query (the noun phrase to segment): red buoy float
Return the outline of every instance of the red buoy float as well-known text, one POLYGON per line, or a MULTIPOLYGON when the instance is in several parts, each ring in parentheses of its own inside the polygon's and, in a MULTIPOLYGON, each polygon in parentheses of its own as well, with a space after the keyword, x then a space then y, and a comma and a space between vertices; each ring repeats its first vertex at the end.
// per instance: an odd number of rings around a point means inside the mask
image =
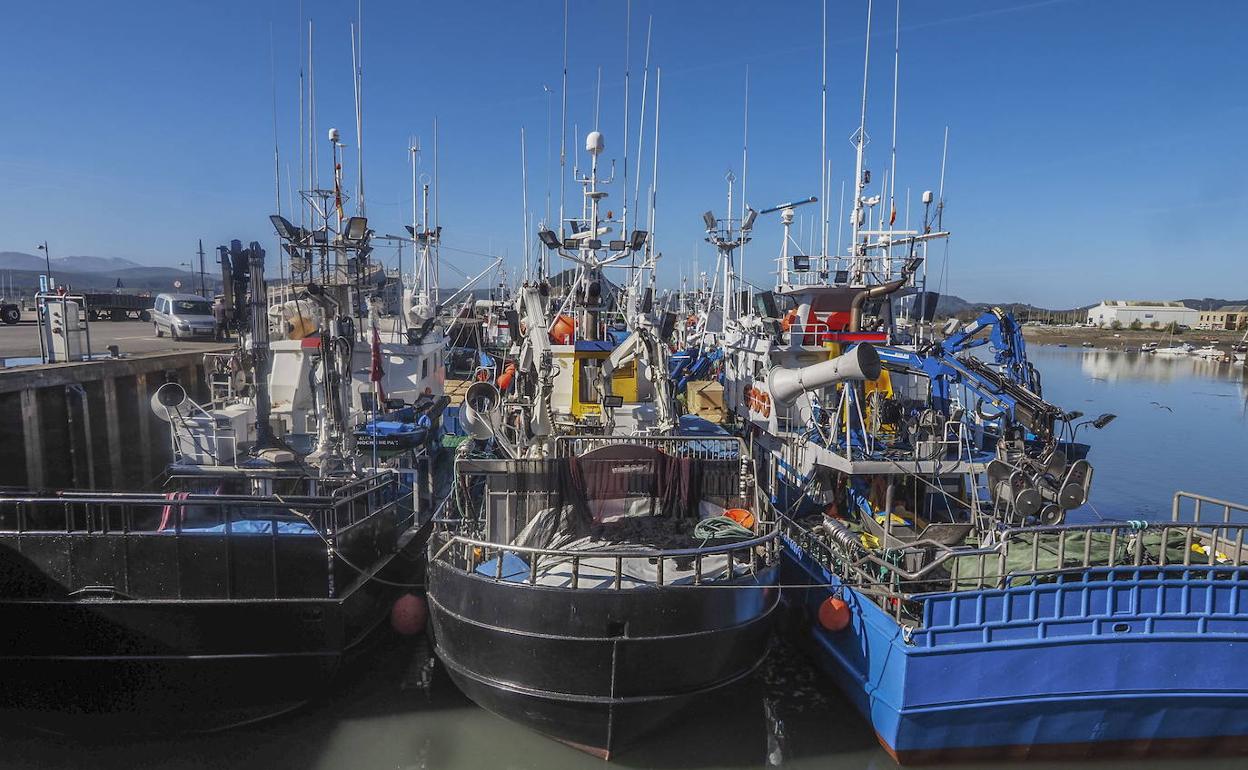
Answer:
POLYGON ((398 633, 405 636, 412 636, 424 632, 428 617, 428 610, 424 598, 410 593, 406 593, 394 602, 391 610, 390 619, 392 628, 398 633))
POLYGON ((829 597, 822 602, 818 611, 818 619, 821 626, 831 632, 838 632, 844 629, 849 625, 851 618, 849 605, 839 597, 829 597))

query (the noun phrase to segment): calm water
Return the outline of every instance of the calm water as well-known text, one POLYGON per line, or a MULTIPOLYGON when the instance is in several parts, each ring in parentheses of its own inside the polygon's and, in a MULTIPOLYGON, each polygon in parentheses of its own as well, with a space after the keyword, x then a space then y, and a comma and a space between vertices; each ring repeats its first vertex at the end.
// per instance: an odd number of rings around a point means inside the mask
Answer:
MULTIPOLYGON (((415 681, 415 643, 383 634, 359 677, 320 703, 280 719, 218 735, 87 743, 1 732, 0 768, 324 768, 328 770, 556 770, 604 767, 602 762, 533 734, 473 707, 438 670, 428 691, 403 683, 415 681)), ((1094 415, 1108 411, 1120 415, 1112 425, 1089 436, 1094 442, 1094 506, 1102 513, 1166 515, 1173 490, 1180 488, 1231 499, 1248 500, 1245 459, 1248 455, 1248 387, 1243 368, 1186 359, 1164 360, 1113 352, 1034 347, 1031 356, 1044 373, 1046 397, 1062 406, 1094 415)), ((896 767, 849 704, 799 653, 780 645, 759 676, 658 735, 644 747, 619 756, 612 764, 624 768, 820 768, 831 770, 896 767)), ((1118 762, 1093 763, 1028 763, 1021 768, 1117 768, 1118 762)), ((1130 763, 1139 768, 1187 768, 1198 758, 1130 763)), ((1244 760, 1199 760, 1202 770, 1245 767, 1244 760)), ((993 763, 955 767, 1004 767, 993 763)))

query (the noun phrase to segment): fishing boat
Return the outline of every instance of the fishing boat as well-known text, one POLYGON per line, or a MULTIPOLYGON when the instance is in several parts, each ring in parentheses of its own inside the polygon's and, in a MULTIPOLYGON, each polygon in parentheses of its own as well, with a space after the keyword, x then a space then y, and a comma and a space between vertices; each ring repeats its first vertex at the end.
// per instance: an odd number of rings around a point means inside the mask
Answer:
POLYGON ((1248 507, 1185 492, 1175 494, 1170 521, 1095 519, 1082 513, 1094 474, 1081 433, 1107 427, 1115 415, 1088 417, 1045 400, 1041 372, 1029 361, 1020 326, 1010 314, 995 308, 969 323, 919 324, 917 339, 901 344, 892 339, 892 297, 925 289, 926 243, 949 235, 941 226, 942 197, 925 193, 922 224, 914 230, 894 227, 888 187, 873 189, 864 165, 866 93, 864 88, 848 253, 825 248, 813 255, 788 252, 793 204, 780 211, 785 230, 774 290, 758 293, 723 334, 725 401, 754 452, 755 474, 783 531, 782 583, 789 614, 786 626, 855 704, 889 753, 903 764, 989 757, 1122 756, 1248 749, 1248 677, 1235 662, 1248 651, 1248 611, 1235 598, 1248 555, 1243 546, 1248 507))
POLYGON ((597 177, 602 135, 593 131, 586 140, 592 166, 586 178, 583 213, 566 224, 579 238, 543 230, 541 239, 578 267, 564 297, 548 302, 544 285, 521 286, 514 305, 525 335, 511 346, 516 368, 501 390, 493 381, 476 382, 468 391, 461 417, 471 434, 456 456, 452 502, 430 538, 428 596, 437 654, 458 686, 479 706, 605 759, 651 732, 675 721, 680 711, 750 673, 762 662, 778 598, 778 529, 761 514, 745 442, 708 423, 678 416, 666 368, 675 315, 656 313, 646 280, 640 297, 612 309, 602 288, 604 267, 635 255, 652 275, 654 255, 644 230, 605 246, 597 235, 624 224, 599 215, 604 182, 597 177))
POLYGON ((218 730, 281 714, 321 695, 347 671, 402 598, 419 587, 428 527, 434 508, 438 418, 443 405, 443 334, 430 313, 413 332, 384 343, 373 287, 380 268, 370 256, 372 234, 360 200, 354 217, 344 212, 339 133, 331 128, 334 189, 305 191, 304 226, 272 216, 294 280, 276 289, 266 281, 266 251, 256 242, 219 247, 230 326, 240 333, 234 350, 205 354, 203 383, 168 380, 153 393, 150 408, 167 425, 172 459, 161 483, 136 491, 25 490, 0 494, 0 670, 5 680, 0 709, 7 723, 72 734, 168 733, 218 730))

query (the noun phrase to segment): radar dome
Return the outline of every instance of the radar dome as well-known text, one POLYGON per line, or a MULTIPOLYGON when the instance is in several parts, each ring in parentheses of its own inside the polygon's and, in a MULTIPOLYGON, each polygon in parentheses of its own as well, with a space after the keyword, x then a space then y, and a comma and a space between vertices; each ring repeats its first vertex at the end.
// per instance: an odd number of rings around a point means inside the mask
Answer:
POLYGON ((604 141, 602 133, 598 131, 592 131, 587 135, 586 142, 586 151, 595 155, 600 154, 604 149, 604 141))

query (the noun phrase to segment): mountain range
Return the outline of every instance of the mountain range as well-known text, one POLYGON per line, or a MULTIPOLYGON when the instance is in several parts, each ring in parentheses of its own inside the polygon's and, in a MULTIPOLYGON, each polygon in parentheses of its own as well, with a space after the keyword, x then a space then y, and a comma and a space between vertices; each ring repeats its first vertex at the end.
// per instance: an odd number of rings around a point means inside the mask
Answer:
MULTIPOLYGON (((55 257, 51 258, 51 269, 57 284, 68 286, 77 291, 111 291, 118 288, 136 291, 171 291, 175 289, 174 282, 179 281, 184 291, 198 290, 200 282, 199 276, 178 268, 145 266, 131 260, 115 257, 79 256, 55 257)), ((42 256, 20 252, 6 251, 0 253, 0 295, 31 295, 38 289, 40 276, 47 271, 47 263, 42 256)), ((216 266, 209 263, 205 282, 209 291, 214 291, 220 284, 216 266)))
MULTIPOLYGON (((55 257, 51 258, 51 266, 54 274, 58 272, 77 273, 111 272, 144 266, 131 260, 117 257, 75 256, 55 257)), ((48 264, 44 257, 23 252, 5 251, 0 253, 0 270, 22 270, 45 271, 48 264)))

